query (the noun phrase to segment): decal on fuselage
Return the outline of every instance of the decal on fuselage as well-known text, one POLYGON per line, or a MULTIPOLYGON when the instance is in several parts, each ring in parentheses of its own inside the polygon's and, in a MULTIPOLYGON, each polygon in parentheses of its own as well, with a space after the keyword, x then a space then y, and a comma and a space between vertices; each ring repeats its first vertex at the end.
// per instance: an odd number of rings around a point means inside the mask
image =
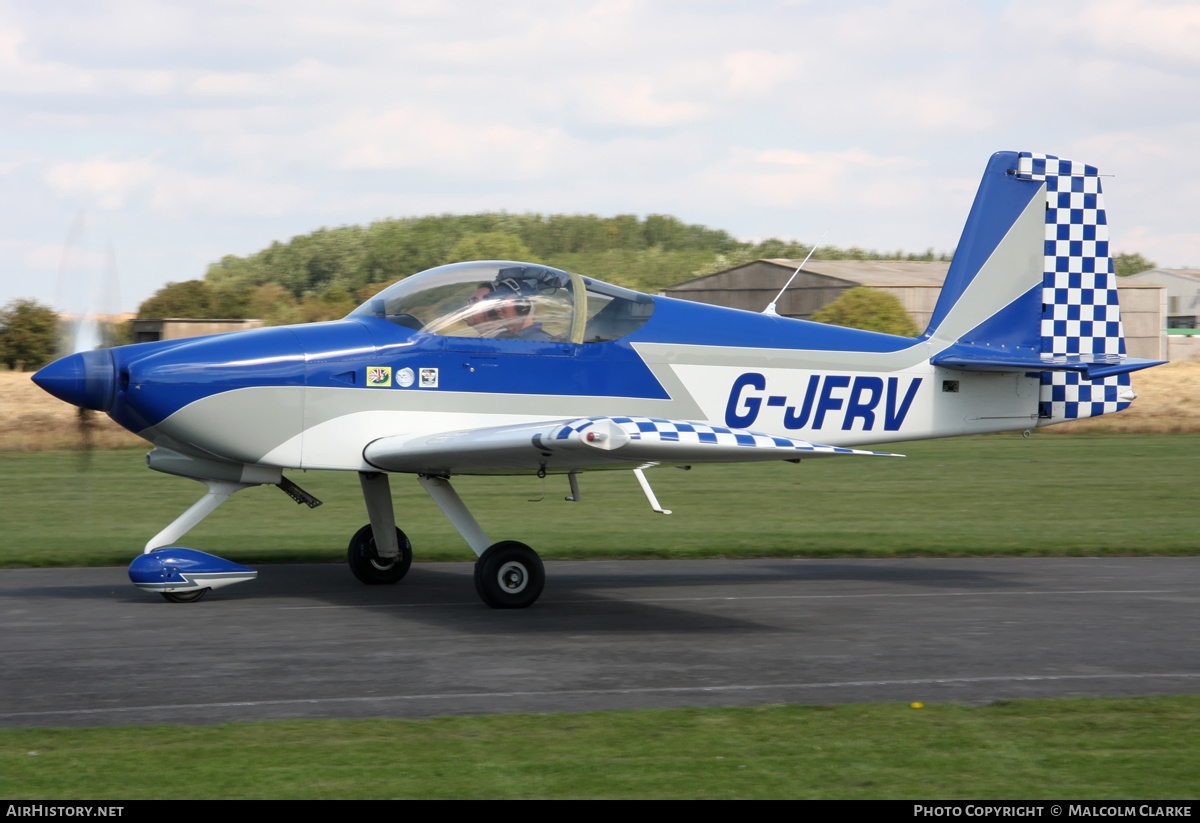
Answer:
POLYGON ((391 367, 368 367, 366 375, 366 385, 372 387, 389 387, 392 383, 392 372, 391 367))
POLYGON ((764 406, 782 408, 783 428, 794 430, 808 428, 816 430, 837 428, 839 423, 841 431, 897 431, 901 428, 922 383, 922 377, 910 378, 902 388, 902 378, 867 375, 811 374, 801 395, 767 394, 767 381, 763 374, 751 372, 740 375, 732 384, 725 412, 725 424, 733 428, 749 428, 753 426, 764 406), (861 421, 861 428, 855 426, 856 421, 861 421))

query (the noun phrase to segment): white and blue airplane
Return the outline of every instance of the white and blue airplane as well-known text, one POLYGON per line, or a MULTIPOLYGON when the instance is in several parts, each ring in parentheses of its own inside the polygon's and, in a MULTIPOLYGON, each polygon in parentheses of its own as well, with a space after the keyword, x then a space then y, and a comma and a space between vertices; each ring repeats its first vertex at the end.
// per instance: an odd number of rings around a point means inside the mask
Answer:
POLYGON ((240 488, 276 484, 300 502, 319 503, 283 475, 288 469, 358 471, 370 521, 349 541, 349 566, 363 584, 391 584, 404 577, 412 561, 411 543, 394 521, 389 474, 414 474, 476 555, 475 586, 483 602, 494 608, 524 608, 537 601, 546 580, 542 562, 530 546, 489 538, 451 486, 455 475, 567 475, 574 500, 579 500, 579 472, 632 468, 655 511, 662 511, 642 471, 653 466, 873 455, 854 446, 1024 429, 1124 410, 1134 398, 1128 373, 1162 362, 1126 357, 1099 175, 1092 167, 1040 154, 1001 152, 990 159, 929 326, 913 339, 641 294, 547 266, 508 261, 471 262, 442 266, 402 279, 340 320, 76 353, 48 365, 32 378, 46 391, 81 408, 102 411, 155 446, 145 459, 151 469, 203 481, 208 493, 147 544, 129 569, 134 585, 180 603, 256 575, 254 570, 175 543, 240 488))

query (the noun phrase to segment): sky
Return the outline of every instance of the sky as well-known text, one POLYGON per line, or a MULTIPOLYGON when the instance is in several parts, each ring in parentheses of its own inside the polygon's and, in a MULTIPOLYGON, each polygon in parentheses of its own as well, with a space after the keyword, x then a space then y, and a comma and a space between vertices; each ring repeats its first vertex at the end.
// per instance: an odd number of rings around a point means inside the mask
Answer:
POLYGON ((1100 167, 1115 250, 1139 253, 1165 267, 1200 267, 1200 3, 1145 0, 740 2, 611 0, 467 2, 373 0, 224 2, 0 0, 0 305, 25 296, 66 311, 78 310, 103 271, 119 271, 120 293, 99 310, 131 310, 167 282, 202 278, 208 264, 319 229, 405 216, 506 210, 513 213, 668 214, 752 241, 771 237, 828 243, 891 251, 953 250, 987 159, 997 150, 1044 152, 1100 167))

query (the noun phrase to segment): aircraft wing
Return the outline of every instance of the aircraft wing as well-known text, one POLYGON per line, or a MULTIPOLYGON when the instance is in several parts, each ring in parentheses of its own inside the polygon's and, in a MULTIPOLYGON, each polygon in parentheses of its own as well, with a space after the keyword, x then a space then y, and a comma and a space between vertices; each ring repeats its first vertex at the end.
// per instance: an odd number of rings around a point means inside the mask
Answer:
POLYGON ((364 459, 380 470, 434 475, 471 474, 520 474, 542 470, 555 473, 593 469, 643 467, 651 465, 792 460, 850 455, 901 456, 811 443, 807 441, 706 424, 645 417, 597 417, 558 421, 518 424, 428 435, 383 437, 372 442, 364 449, 364 459))

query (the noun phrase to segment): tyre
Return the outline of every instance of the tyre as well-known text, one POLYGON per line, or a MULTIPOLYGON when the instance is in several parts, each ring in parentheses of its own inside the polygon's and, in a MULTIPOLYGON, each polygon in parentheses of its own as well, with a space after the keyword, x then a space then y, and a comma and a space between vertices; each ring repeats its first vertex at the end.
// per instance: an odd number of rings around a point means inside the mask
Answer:
POLYGON ((525 608, 536 602, 542 592, 545 581, 544 566, 539 556, 528 545, 515 541, 503 541, 490 546, 478 560, 475 567, 475 586, 480 597, 490 608, 505 609, 525 608))
POLYGON ((196 602, 211 590, 207 588, 197 590, 193 590, 184 592, 160 592, 163 598, 169 602, 178 603, 187 603, 196 602))
POLYGON ((355 533, 348 547, 348 563, 353 574, 360 582, 370 585, 384 585, 397 583, 407 574, 412 562, 412 545, 402 530, 396 529, 400 553, 398 558, 381 558, 378 552, 370 523, 355 533))

